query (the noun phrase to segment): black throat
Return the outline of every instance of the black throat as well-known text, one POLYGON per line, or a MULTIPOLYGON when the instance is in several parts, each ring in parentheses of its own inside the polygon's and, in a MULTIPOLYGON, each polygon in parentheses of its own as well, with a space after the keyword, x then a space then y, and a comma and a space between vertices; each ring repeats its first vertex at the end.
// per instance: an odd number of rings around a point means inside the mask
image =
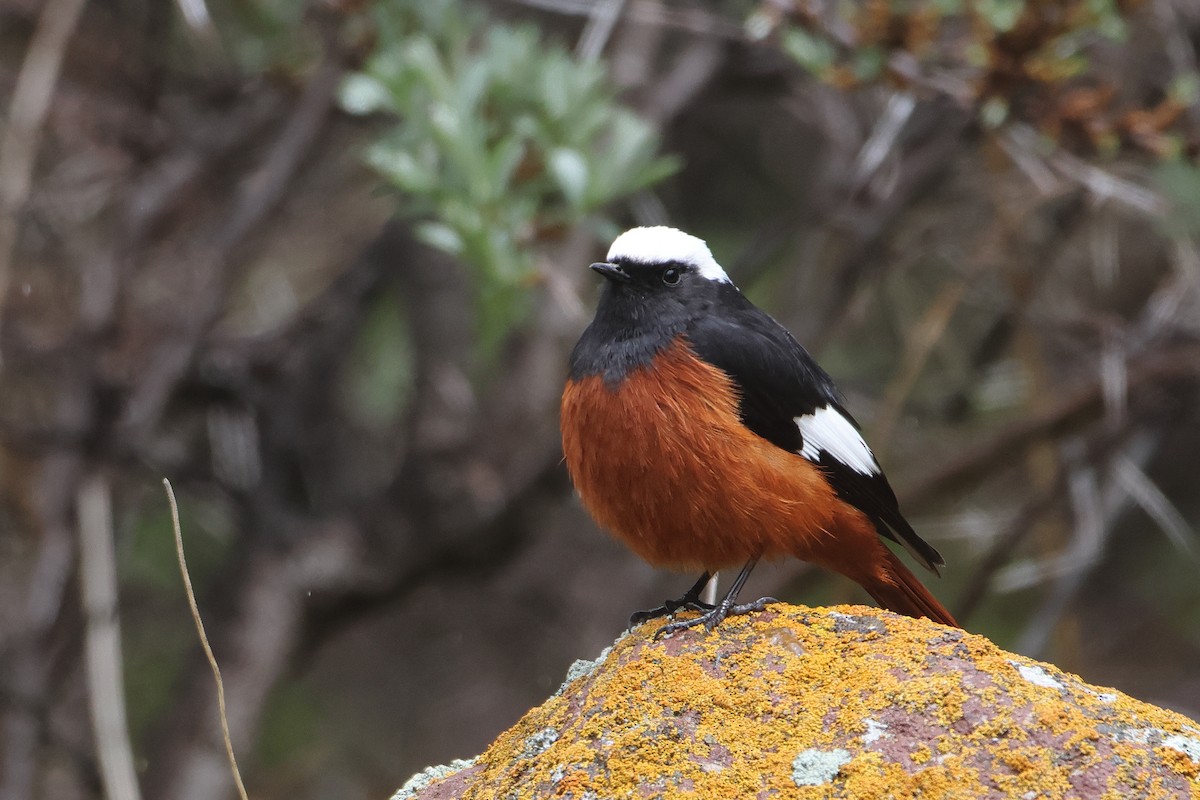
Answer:
POLYGON ((662 308, 638 288, 608 284, 603 289, 594 319, 584 332, 572 351, 569 363, 569 377, 573 382, 592 376, 600 376, 609 388, 615 388, 633 371, 647 365, 687 329, 687 315, 677 312, 683 309, 662 308))
POLYGON ((651 281, 637 281, 626 283, 606 283, 602 291, 595 317, 573 350, 570 361, 569 379, 576 381, 589 376, 600 376, 610 388, 615 388, 633 371, 647 365, 681 336, 690 336, 699 322, 713 315, 714 307, 720 306, 723 312, 751 307, 732 284, 701 279, 697 276, 688 276, 692 279, 677 287, 664 288, 651 281))

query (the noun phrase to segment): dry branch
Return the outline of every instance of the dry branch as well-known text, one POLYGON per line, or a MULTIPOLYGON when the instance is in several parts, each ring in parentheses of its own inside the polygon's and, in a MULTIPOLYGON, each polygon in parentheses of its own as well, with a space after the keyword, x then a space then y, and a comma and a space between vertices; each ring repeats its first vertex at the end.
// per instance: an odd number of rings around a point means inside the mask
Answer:
POLYGON ((116 557, 113 537, 111 487, 106 477, 97 473, 86 478, 80 487, 77 500, 80 564, 80 587, 85 617, 85 659, 89 706, 91 711, 94 741, 107 800, 139 800, 140 796, 125 710, 124 676, 118 607, 116 557))
POLYGON ((84 6, 86 0, 48 0, 44 6, 17 79, 0 147, 0 320, 5 309, 13 257, 19 231, 21 215, 30 192, 42 128, 50 107, 66 47, 84 6))
MULTIPOLYGON (((1103 385, 1099 379, 1069 393, 1063 398, 1042 411, 1033 413, 977 446, 968 450, 899 492, 903 506, 911 510, 923 508, 936 501, 962 491, 1001 467, 1014 463, 1016 457, 1035 442, 1056 438, 1103 413, 1103 385)), ((1129 366, 1129 388, 1134 391, 1159 382, 1181 379, 1195 379, 1200 363, 1200 350, 1192 344, 1156 352, 1129 366)))

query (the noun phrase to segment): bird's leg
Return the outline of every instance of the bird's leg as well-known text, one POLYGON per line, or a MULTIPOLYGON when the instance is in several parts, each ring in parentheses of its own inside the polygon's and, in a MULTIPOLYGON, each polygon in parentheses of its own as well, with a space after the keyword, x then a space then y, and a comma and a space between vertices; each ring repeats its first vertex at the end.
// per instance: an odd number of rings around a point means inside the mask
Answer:
POLYGON ((666 600, 662 606, 653 609, 636 612, 630 617, 628 627, 630 629, 646 621, 660 617, 672 615, 678 610, 682 608, 699 611, 711 611, 714 606, 699 599, 701 593, 711 579, 711 574, 706 571, 692 587, 678 600, 666 600))
POLYGON ((740 615, 763 610, 768 603, 778 602, 775 598, 764 597, 750 603, 736 604, 737 596, 758 561, 755 557, 746 563, 731 586, 729 591, 721 602, 694 619, 675 621, 663 626, 655 635, 655 639, 689 628, 702 625, 709 631, 713 630, 718 624, 728 616, 740 615))

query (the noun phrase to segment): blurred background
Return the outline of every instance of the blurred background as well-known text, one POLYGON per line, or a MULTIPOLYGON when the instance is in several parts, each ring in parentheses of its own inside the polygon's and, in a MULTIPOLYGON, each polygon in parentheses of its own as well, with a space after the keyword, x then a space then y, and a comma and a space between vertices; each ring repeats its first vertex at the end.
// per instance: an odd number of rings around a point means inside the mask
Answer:
MULTIPOLYGON (((384 798, 419 767, 472 755, 558 686, 572 660, 593 657, 621 631, 630 612, 679 595, 696 576, 655 572, 593 526, 574 499, 561 459, 556 412, 569 349, 592 313, 598 281, 586 268, 624 226, 668 222, 702 236, 745 292, 785 323, 839 381, 917 529, 946 555, 945 577, 929 583, 969 630, 1140 698, 1200 718, 1200 409, 1200 71, 1200 7, 1191 0, 727 0, 2 0, 0 17, 0 800, 142 797, 210 800, 234 796, 216 720, 214 688, 183 596, 161 478, 173 480, 198 599, 225 677, 233 739, 253 798, 384 798)), ((851 583, 790 562, 759 569, 747 591, 802 603, 867 602, 851 583)))

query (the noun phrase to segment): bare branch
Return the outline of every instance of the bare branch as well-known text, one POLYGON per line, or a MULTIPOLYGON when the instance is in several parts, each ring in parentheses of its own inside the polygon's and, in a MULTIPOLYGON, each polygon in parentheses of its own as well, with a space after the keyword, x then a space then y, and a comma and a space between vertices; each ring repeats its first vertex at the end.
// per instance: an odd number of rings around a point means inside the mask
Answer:
POLYGON ((95 746, 106 797, 110 800, 139 800, 140 796, 127 722, 117 597, 117 579, 112 524, 111 491, 107 478, 95 473, 83 481, 77 499, 78 528, 80 548, 80 585, 84 614, 85 671, 95 746))
POLYGON ((331 53, 308 83, 304 93, 281 130, 267 158, 257 172, 244 183, 224 224, 190 256, 203 283, 191 296, 178 333, 165 341, 146 366, 142 380, 126 404, 121 425, 126 436, 144 431, 158 419, 172 389, 191 366, 204 334, 219 315, 223 306, 229 275, 229 261, 234 251, 245 239, 276 207, 299 167, 303 157, 314 144, 327 119, 342 72, 342 66, 331 53))
POLYGON ((84 0, 48 0, 43 9, 16 83, 3 138, 0 142, 0 316, 3 312, 11 275, 11 262, 19 230, 19 220, 30 191, 39 143, 39 136, 48 112, 67 43, 76 26, 84 5, 84 0))
POLYGON ((594 3, 586 26, 575 51, 576 57, 581 61, 587 63, 596 61, 606 45, 626 3, 626 0, 602 0, 594 3))
POLYGON ((214 41, 217 33, 205 0, 175 0, 182 15, 190 28, 204 41, 214 41))
POLYGON ((1056 174, 1088 190, 1097 201, 1111 201, 1149 215, 1158 216, 1164 215, 1168 208, 1166 200, 1156 191, 1086 162, 1061 148, 1057 148, 1047 157, 1039 152, 1039 136, 1031 127, 1021 124, 1013 124, 1003 129, 999 135, 1001 146, 1044 193, 1057 191, 1058 186, 1049 176, 1056 174))
POLYGON ((6 666, 3 676, 5 690, 20 701, 5 708, 0 727, 0 743, 4 748, 0 762, 0 800, 26 800, 34 796, 39 747, 44 729, 43 713, 50 682, 48 634, 64 609, 76 553, 66 511, 77 481, 78 463, 72 456, 54 455, 44 459, 38 467, 33 490, 40 544, 27 582, 24 619, 17 635, 3 641, 6 666))
MULTIPOLYGON (((667 8, 655 0, 633 0, 626 12, 626 18, 634 24, 659 25, 694 34, 714 35, 724 39, 739 40, 747 39, 742 27, 725 16, 707 12, 700 8, 667 8)), ((596 0, 505 0, 510 3, 552 13, 570 16, 592 16, 597 5, 596 0)))
POLYGON ((854 166, 852 184, 856 189, 869 183, 886 158, 894 153, 897 140, 916 108, 916 99, 911 92, 890 92, 884 112, 876 122, 869 137, 860 150, 854 166))
POLYGON ((1195 533, 1177 508, 1136 462, 1124 455, 1119 455, 1113 462, 1114 476, 1119 486, 1150 516, 1176 548, 1195 562, 1200 562, 1195 533))
MULTIPOLYGON (((910 510, 928 503, 945 494, 956 491, 981 479, 999 465, 1012 463, 1013 457, 1035 442, 1061 435, 1101 413, 1103 401, 1103 390, 1099 379, 1076 390, 1043 411, 1031 414, 980 445, 968 450, 929 474, 916 485, 900 492, 903 505, 910 510)), ((1128 383, 1131 392, 1158 381, 1197 376, 1200 371, 1200 355, 1195 346, 1184 346, 1164 350, 1129 364, 1128 383)))
MULTIPOLYGON (((1086 580, 1100 562, 1098 555, 1105 547, 1120 516, 1129 505, 1130 497, 1114 476, 1085 488, 1087 496, 1072 496, 1077 514, 1077 543, 1067 557, 1055 559, 1053 571, 1056 576, 1052 589, 1028 623, 1015 648, 1018 652, 1034 654, 1043 652, 1055 628, 1086 580)), ((1161 443, 1160 433, 1142 429, 1131 436, 1114 458, 1127 458, 1136 464, 1147 462, 1161 443)))
POLYGON ((874 427, 872 440, 876 442, 877 455, 881 456, 885 453, 904 404, 917 382, 935 347, 945 333, 967 290, 969 283, 967 278, 955 278, 946 283, 938 294, 929 304, 922 316, 906 338, 904 352, 900 367, 886 389, 881 410, 874 427))

